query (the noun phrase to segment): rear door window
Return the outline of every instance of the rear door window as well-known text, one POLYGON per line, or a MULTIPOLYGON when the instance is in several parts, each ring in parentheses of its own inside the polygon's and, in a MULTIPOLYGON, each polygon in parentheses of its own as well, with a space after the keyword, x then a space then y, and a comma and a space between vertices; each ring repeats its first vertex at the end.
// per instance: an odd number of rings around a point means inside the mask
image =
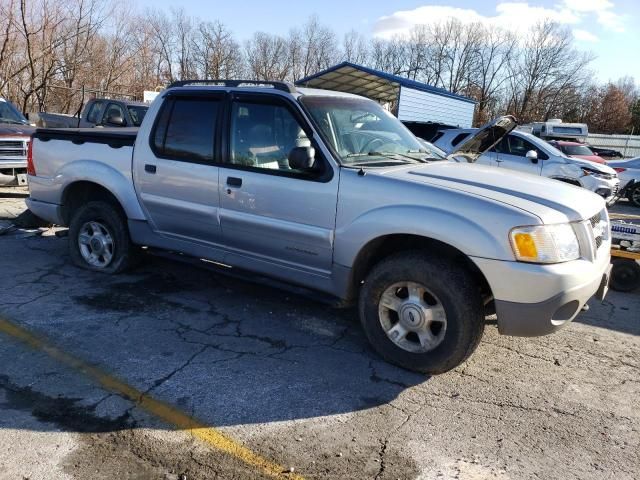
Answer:
POLYGON ((221 100, 217 98, 205 98, 177 97, 166 102, 159 116, 152 135, 152 148, 157 157, 195 163, 210 164, 214 162, 214 139, 220 108, 221 100))

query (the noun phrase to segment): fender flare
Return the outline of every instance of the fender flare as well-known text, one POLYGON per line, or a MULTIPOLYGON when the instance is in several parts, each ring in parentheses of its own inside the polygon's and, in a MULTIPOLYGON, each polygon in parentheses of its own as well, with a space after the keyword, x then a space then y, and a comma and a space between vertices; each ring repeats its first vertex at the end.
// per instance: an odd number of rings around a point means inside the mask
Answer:
POLYGON ((455 248, 469 257, 475 256, 495 259, 514 260, 506 254, 511 251, 506 234, 502 237, 491 231, 491 225, 486 227, 477 222, 442 208, 402 205, 379 208, 369 211, 357 218, 347 226, 336 230, 334 257, 334 262, 347 267, 352 267, 361 251, 374 240, 391 235, 411 235, 436 240, 455 248), (398 218, 403 218, 402 225, 408 217, 416 219, 410 227, 398 228, 398 218), (451 234, 458 231, 458 235, 451 234))
POLYGON ((124 175, 116 169, 109 166, 102 162, 91 160, 79 160, 68 163, 64 166, 55 177, 56 183, 59 183, 62 194, 61 201, 63 200, 68 188, 74 184, 80 182, 88 182, 93 183, 102 187, 111 193, 118 201, 129 219, 134 220, 146 220, 144 213, 140 206, 133 184, 131 176, 124 175))

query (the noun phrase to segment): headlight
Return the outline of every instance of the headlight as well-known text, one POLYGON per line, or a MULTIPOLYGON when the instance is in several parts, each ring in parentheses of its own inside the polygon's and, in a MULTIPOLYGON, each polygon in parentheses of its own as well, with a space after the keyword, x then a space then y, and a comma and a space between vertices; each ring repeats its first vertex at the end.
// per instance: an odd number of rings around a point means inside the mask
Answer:
POLYGON ((571 224, 558 224, 554 225, 524 226, 513 228, 510 232, 511 245, 517 261, 536 263, 559 263, 574 260, 580 257, 579 243, 571 224))
POLYGON ((584 177, 590 175, 595 177, 598 178, 609 180, 617 178, 617 174, 610 174, 601 172, 587 168, 583 167, 581 169, 584 177))

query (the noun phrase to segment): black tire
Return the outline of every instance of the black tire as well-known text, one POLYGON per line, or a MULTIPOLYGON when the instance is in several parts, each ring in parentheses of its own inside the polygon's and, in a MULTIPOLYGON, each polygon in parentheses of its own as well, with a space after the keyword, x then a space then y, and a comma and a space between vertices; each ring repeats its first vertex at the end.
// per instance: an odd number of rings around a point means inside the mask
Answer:
POLYGON ((623 292, 630 292, 640 287, 640 267, 634 259, 614 258, 612 262, 612 268, 610 280, 610 288, 616 291, 623 292))
POLYGON ((627 193, 627 197, 631 204, 635 206, 640 208, 640 183, 633 185, 631 189, 627 193))
POLYGON ((476 282, 464 267, 445 257, 441 258, 418 252, 401 252, 385 259, 373 267, 365 280, 360 292, 359 303, 360 318, 366 335, 373 348, 386 360, 406 369, 429 374, 439 374, 450 370, 461 364, 473 353, 480 341, 484 328, 484 311, 483 302, 476 282), (378 310, 381 297, 385 290, 397 283, 409 281, 421 284, 438 299, 444 310, 446 317, 446 330, 440 343, 430 351, 418 353, 411 352, 395 344, 389 337, 382 326, 378 310))
POLYGON ((110 274, 115 274, 123 272, 133 265, 136 257, 137 250, 130 240, 126 219, 117 207, 107 202, 101 201, 94 201, 81 206, 73 213, 69 228, 69 248, 71 259, 76 266, 90 270, 110 274), (108 264, 101 267, 90 264, 81 254, 79 235, 82 227, 89 222, 97 222, 105 227, 113 241, 113 247, 112 258, 108 264))

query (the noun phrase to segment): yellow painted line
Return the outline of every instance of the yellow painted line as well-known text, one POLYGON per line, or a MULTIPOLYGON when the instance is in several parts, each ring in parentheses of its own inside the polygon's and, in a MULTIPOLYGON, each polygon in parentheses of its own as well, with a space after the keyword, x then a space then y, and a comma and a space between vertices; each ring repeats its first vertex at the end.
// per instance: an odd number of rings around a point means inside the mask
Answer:
POLYGON ((305 480, 301 476, 288 472, 281 466, 253 452, 217 430, 200 422, 166 403, 155 399, 132 386, 68 353, 64 352, 40 335, 36 335, 8 320, 0 317, 0 332, 18 340, 35 350, 45 352, 52 358, 90 377, 104 388, 129 399, 138 406, 169 424, 186 431, 211 447, 234 457, 251 467, 261 471, 268 476, 299 480, 305 480))

